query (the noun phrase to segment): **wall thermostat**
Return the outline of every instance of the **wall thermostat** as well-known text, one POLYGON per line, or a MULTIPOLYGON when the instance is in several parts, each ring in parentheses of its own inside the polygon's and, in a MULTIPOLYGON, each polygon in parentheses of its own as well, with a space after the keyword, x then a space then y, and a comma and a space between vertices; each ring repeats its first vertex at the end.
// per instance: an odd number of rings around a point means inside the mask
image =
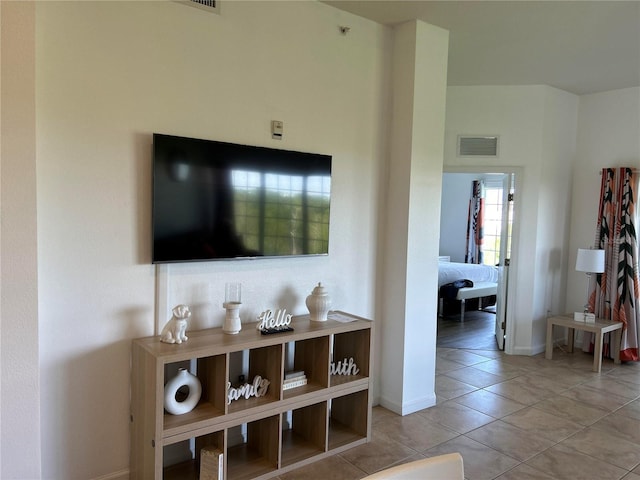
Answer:
POLYGON ((282 139, 283 133, 283 122, 281 121, 276 120, 272 120, 271 124, 271 128, 272 138, 274 139, 278 139, 278 140, 282 139))

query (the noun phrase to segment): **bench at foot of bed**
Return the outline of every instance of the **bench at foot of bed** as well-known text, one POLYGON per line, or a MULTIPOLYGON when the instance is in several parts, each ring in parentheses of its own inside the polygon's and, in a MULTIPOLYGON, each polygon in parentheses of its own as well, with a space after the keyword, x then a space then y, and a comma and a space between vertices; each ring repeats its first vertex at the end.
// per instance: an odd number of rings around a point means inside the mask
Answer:
MULTIPOLYGON (((460 301, 460 321, 464 321, 464 317, 466 306, 466 300, 496 296, 497 292, 497 283, 491 282, 477 282, 471 287, 463 287, 458 290, 455 300, 460 301)), ((444 304, 444 299, 440 296, 439 301, 438 310, 439 316, 443 316, 445 311, 444 304)))

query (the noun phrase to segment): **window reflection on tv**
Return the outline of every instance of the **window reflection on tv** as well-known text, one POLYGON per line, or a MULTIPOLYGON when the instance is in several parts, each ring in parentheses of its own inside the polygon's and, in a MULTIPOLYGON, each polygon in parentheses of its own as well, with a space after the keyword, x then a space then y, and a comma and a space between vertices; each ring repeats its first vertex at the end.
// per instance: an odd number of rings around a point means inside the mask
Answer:
POLYGON ((227 259, 311 255, 328 255, 331 181, 331 156, 234 144, 158 134, 154 134, 153 161, 153 263, 200 261, 227 259))

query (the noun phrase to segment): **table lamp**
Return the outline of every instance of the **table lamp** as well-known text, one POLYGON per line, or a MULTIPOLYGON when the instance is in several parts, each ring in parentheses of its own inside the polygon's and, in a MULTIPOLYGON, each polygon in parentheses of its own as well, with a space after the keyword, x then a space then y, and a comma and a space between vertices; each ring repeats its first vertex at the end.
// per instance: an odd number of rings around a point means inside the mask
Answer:
POLYGON ((585 249, 579 248, 577 252, 575 271, 585 272, 587 276, 586 295, 586 300, 583 312, 574 312, 574 320, 595 323, 595 314, 589 311, 589 290, 591 273, 603 273, 605 270, 605 252, 601 249, 585 249))

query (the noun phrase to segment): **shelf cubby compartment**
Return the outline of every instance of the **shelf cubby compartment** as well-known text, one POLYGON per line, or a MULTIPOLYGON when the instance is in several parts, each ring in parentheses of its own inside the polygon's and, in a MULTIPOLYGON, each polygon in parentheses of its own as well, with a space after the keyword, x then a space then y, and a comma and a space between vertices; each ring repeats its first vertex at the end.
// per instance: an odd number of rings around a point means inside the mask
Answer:
POLYGON ((368 439, 369 426, 368 392, 366 389, 358 392, 334 398, 330 401, 328 443, 329 450, 336 449, 351 444, 360 440, 363 442, 368 439))
POLYGON ((163 471, 163 480, 199 480, 200 470, 201 450, 206 447, 212 447, 223 453, 224 431, 218 431, 205 435, 164 446, 163 451, 164 464, 163 471))
MULTIPOLYGON (((227 401, 227 413, 233 413, 252 408, 257 407, 280 400, 282 380, 282 367, 283 349, 281 344, 276 344, 242 351, 230 354, 230 363, 235 363, 248 354, 248 367, 244 382, 251 385, 257 375, 270 382, 266 394, 258 397, 253 396, 249 398, 242 397, 236 400, 227 401)), ((233 386, 238 387, 237 377, 229 373, 230 377, 229 381, 233 386)), ((232 365, 229 365, 229 372, 232 372, 232 365)), ((224 395, 227 399, 228 390, 224 395)), ((225 383, 225 391, 228 387, 225 383)))
POLYGON ((222 354, 200 358, 195 361, 174 363, 165 365, 165 384, 177 371, 178 367, 188 368, 190 372, 197 376, 202 386, 202 392, 199 402, 193 410, 187 413, 179 415, 174 415, 164 412, 164 427, 165 435, 180 433, 184 428, 191 427, 198 423, 207 421, 225 414, 226 394, 224 383, 226 376, 226 356, 222 354))
POLYGON ((369 378, 370 341, 371 329, 364 329, 332 335, 333 336, 332 364, 337 368, 339 364, 344 370, 348 370, 349 374, 331 374, 330 379, 330 386, 335 386, 340 385, 358 380, 369 378), (358 374, 353 374, 354 368, 345 368, 345 362, 348 366, 351 359, 357 368, 358 374))
POLYGON ((282 439, 281 466, 285 467, 313 457, 326 451, 327 402, 322 402, 282 413, 282 439))
POLYGON ((278 466, 280 415, 275 415, 241 425, 227 431, 227 438, 229 445, 226 451, 226 471, 228 480, 247 480, 266 475, 277 470, 278 466), (231 434, 235 431, 239 434, 231 434))
POLYGON ((285 345, 285 374, 289 371, 303 372, 307 380, 307 384, 301 386, 285 390, 283 390, 283 398, 286 399, 313 392, 328 387, 328 368, 330 336, 326 335, 319 337, 290 342, 285 345))

